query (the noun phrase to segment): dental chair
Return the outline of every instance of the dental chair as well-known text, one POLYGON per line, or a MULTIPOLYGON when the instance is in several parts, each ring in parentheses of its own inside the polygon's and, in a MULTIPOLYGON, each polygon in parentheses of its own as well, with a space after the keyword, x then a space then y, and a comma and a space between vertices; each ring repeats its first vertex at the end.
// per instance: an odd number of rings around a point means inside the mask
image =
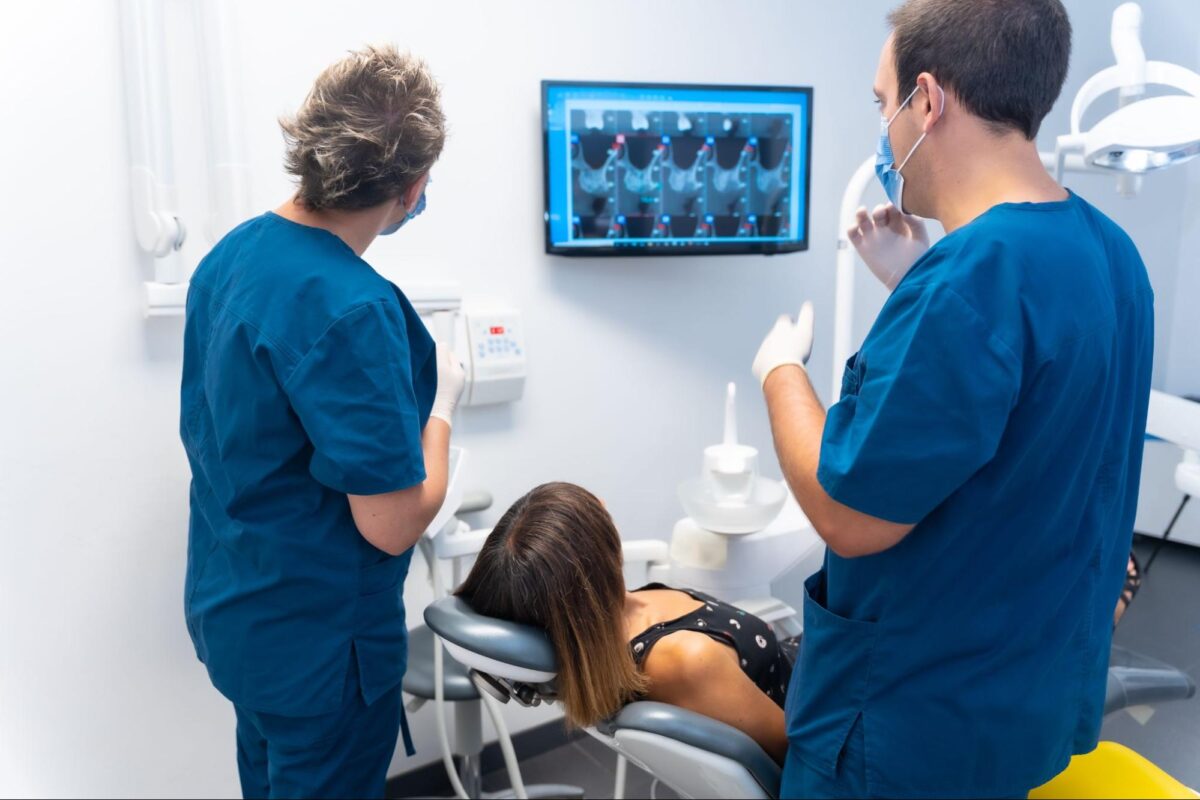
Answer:
MULTIPOLYGON (((678 707, 650 701, 637 701, 586 732, 687 798, 777 798, 782 769, 749 736, 734 727, 678 707)), ((445 597, 425 609, 425 621, 473 682, 495 702, 533 705, 554 699, 555 656, 549 639, 542 629, 479 615, 462 598, 445 597)), ((1190 698, 1196 687, 1187 675, 1166 665, 1120 648, 1113 649, 1105 706, 1106 715, 1127 707, 1190 698)), ((1105 797, 1115 788, 1110 780, 1115 763, 1128 772, 1133 786, 1170 786, 1170 778, 1145 760, 1106 741, 1095 755, 1077 757, 1063 774, 1030 796, 1105 797)), ((618 761, 618 784, 613 797, 621 797, 623 765, 618 761)), ((1157 796, 1196 797, 1191 794, 1157 796)))
MULTIPOLYGON (((781 769, 755 741, 738 729, 686 709, 657 702, 639 701, 628 704, 613 717, 586 731, 591 735, 687 798, 776 798, 779 792, 781 769)), ((514 699, 525 706, 555 699, 556 659, 550 642, 543 629, 479 615, 459 597, 447 597, 428 606, 425 611, 426 625, 442 639, 449 654, 468 671, 494 700, 504 704, 514 699)))
MULTIPOLYGON (((558 785, 525 786, 500 709, 511 700, 528 707, 554 701, 557 664, 552 646, 544 630, 479 615, 460 598, 449 596, 438 564, 449 562, 452 569, 451 587, 460 583, 462 567, 480 550, 491 530, 470 530, 456 515, 486 509, 491 498, 463 497, 460 492, 446 503, 456 514, 436 519, 417 545, 427 566, 435 600, 424 611, 425 624, 410 631, 408 666, 402 689, 413 698, 406 707, 412 712, 429 701, 437 703, 435 718, 448 776, 457 797, 583 797, 581 787, 558 785), (512 788, 492 794, 481 791, 482 715, 485 711, 493 722, 512 788), (448 733, 443 711, 452 705, 455 722, 453 741, 448 733)), ((652 702, 634 702, 622 709, 615 717, 586 732, 619 753, 613 798, 623 798, 626 759, 688 797, 776 798, 782 770, 746 733, 683 708, 652 702)), ((640 572, 667 561, 667 543, 648 540, 623 543, 627 582, 649 575, 640 572)), ((796 616, 786 604, 761 600, 745 609, 781 624, 784 612, 796 616)), ((451 486, 457 485, 465 454, 451 450, 451 486)))

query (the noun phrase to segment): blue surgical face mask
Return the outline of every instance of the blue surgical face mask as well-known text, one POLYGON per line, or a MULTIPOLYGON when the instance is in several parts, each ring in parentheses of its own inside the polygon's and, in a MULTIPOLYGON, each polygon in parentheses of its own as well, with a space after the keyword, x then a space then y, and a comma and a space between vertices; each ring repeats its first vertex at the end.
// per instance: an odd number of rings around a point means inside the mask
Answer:
MULTIPOLYGON (((901 171, 928 134, 923 132, 899 166, 893 166, 895 161, 889 135, 890 125, 909 103, 920 87, 916 87, 901 104, 891 118, 881 118, 880 136, 877 144, 875 172, 890 202, 903 213, 908 213, 903 206, 904 178, 901 171)), ((942 93, 941 111, 944 112, 945 97, 944 92, 939 88, 942 93)))
MULTIPOLYGON (((406 222, 414 218, 422 213, 426 206, 426 195, 424 189, 419 199, 412 211, 406 213, 404 217, 399 221, 385 228, 378 233, 383 236, 392 235, 405 225, 406 222)), ((426 188, 432 181, 432 177, 426 179, 426 188)))

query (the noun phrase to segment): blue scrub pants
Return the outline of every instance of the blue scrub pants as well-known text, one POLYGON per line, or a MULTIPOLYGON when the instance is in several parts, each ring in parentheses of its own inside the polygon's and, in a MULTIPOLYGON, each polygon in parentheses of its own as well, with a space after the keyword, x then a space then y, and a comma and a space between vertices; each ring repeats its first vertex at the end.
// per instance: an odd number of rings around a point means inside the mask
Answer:
POLYGON ((291 717, 255 712, 236 705, 238 766, 243 796, 247 798, 384 798, 387 772, 404 718, 399 684, 369 706, 362 701, 356 658, 351 657, 341 709, 328 714, 308 717, 291 717))

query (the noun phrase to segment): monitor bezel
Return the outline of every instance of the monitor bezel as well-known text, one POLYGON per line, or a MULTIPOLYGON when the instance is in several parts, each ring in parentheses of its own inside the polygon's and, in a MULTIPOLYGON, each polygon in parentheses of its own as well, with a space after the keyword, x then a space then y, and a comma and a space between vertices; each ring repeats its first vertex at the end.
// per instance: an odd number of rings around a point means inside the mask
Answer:
POLYGON ((811 210, 813 86, 778 86, 734 84, 580 81, 542 79, 541 86, 542 150, 544 209, 544 250, 546 254, 574 257, 688 256, 705 255, 772 255, 807 251, 809 247, 811 210), (804 238, 784 243, 756 242, 741 244, 735 242, 700 245, 685 245, 669 247, 653 246, 574 247, 553 244, 550 220, 550 174, 549 154, 548 91, 556 87, 583 87, 625 89, 681 89, 700 90, 774 92, 806 95, 807 103, 804 136, 805 171, 803 189, 804 208, 803 221, 804 238))

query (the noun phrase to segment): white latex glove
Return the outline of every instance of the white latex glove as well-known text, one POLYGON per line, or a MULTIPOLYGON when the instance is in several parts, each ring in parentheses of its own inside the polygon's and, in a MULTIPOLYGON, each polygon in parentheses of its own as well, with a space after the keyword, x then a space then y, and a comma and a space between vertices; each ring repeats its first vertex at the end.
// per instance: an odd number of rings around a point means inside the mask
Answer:
POLYGON ((902 214, 893 204, 877 205, 869 215, 865 207, 859 207, 855 225, 848 230, 848 238, 872 273, 892 291, 913 265, 930 247, 929 236, 923 221, 919 217, 902 214))
POLYGON ((454 412, 465 385, 465 372, 459 360, 449 348, 439 342, 436 346, 437 386, 433 406, 430 416, 439 418, 451 425, 454 412))
POLYGON ((795 322, 788 315, 781 315, 763 341, 753 362, 752 371, 762 385, 773 370, 781 366, 794 364, 803 368, 811 354, 814 332, 814 313, 812 303, 805 301, 795 322))

